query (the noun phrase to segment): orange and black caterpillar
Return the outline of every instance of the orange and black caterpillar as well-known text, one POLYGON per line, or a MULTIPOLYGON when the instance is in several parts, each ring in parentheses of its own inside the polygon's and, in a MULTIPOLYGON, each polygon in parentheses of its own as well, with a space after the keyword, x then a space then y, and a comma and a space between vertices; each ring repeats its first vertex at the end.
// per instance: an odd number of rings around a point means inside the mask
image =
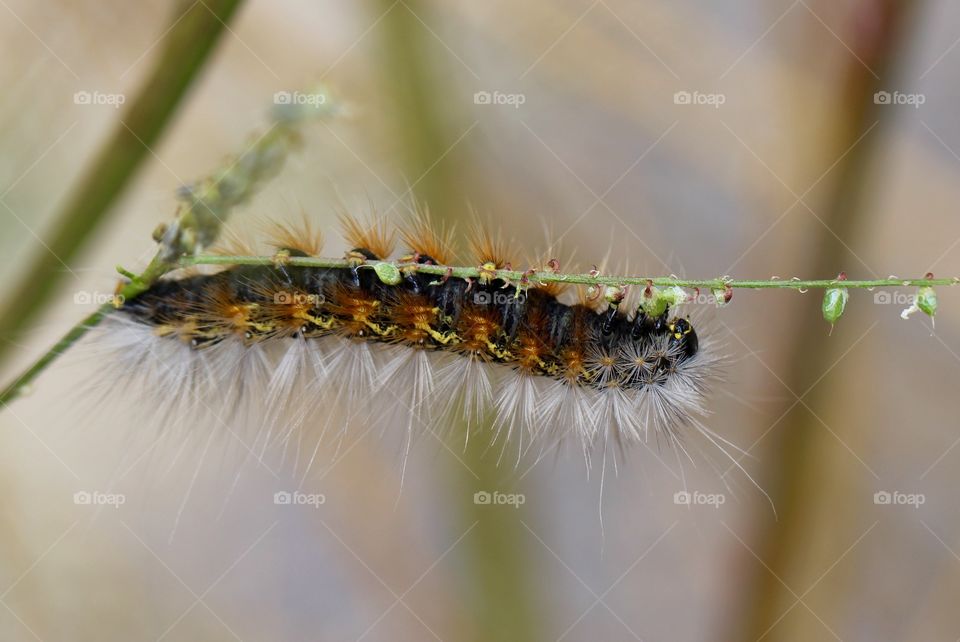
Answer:
MULTIPOLYGON (((232 337, 248 343, 297 336, 309 339, 335 335, 350 340, 405 345, 415 349, 444 350, 490 362, 506 364, 524 372, 598 389, 613 387, 628 390, 663 384, 685 360, 693 359, 699 349, 697 335, 688 319, 668 317, 668 311, 653 319, 640 310, 632 318, 617 305, 600 312, 585 304, 564 305, 547 287, 520 288, 496 279, 468 283, 455 277, 438 281, 435 277, 410 271, 398 285, 388 285, 361 264, 351 268, 323 268, 282 266, 238 266, 213 274, 161 281, 122 309, 130 316, 155 328, 159 336, 175 336, 200 350, 232 337)), ((350 254, 371 261, 383 258, 367 247, 356 247, 350 254)), ((418 262, 433 262, 432 257, 419 255, 418 262)))
MULTIPOLYGON (((682 449, 683 428, 691 428, 722 449, 722 440, 699 421, 708 414, 706 398, 723 361, 708 333, 697 332, 689 319, 670 315, 669 309, 647 315, 632 295, 596 297, 537 282, 535 274, 555 265, 551 260, 523 284, 498 279, 496 271, 510 265, 506 251, 481 230, 473 236, 471 262, 486 279, 433 276, 416 269, 417 264, 458 265, 446 249, 453 243, 421 219, 402 235, 408 252, 391 264, 392 240, 383 229, 344 219, 347 250, 336 267, 293 266, 288 257, 320 257, 321 241, 308 228, 279 227, 270 244, 276 253, 270 264, 232 266, 215 273, 180 272, 169 275, 135 298, 127 301, 98 328, 99 344, 110 350, 121 383, 139 389, 131 397, 157 403, 146 419, 169 424, 174 413, 185 412, 191 421, 248 427, 262 444, 286 443, 307 428, 322 435, 333 429, 342 436, 350 423, 406 424, 407 441, 417 427, 431 431, 466 425, 467 433, 491 429, 492 440, 519 443, 519 452, 572 436, 586 452, 609 441, 621 446, 663 438, 682 449), (396 269, 389 279, 379 270, 385 263, 396 269)), ((224 248, 228 255, 258 254, 254 248, 224 248)))

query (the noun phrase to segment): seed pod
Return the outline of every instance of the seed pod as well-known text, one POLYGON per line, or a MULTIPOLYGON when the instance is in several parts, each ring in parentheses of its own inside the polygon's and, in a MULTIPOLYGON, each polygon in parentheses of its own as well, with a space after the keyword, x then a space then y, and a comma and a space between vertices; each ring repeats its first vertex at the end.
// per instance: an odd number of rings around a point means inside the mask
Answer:
POLYGON ((605 301, 613 306, 618 306, 623 300, 626 294, 626 288, 623 286, 609 286, 605 288, 604 295, 605 301))
POLYGON ((919 288, 917 296, 916 303, 920 310, 932 318, 935 316, 938 304, 937 295, 933 287, 927 286, 919 288))
POLYGON ((384 283, 388 285, 396 285, 400 283, 402 279, 401 273, 398 267, 391 262, 378 262, 372 266, 379 279, 384 283))
POLYGON ((731 301, 733 294, 733 290, 728 284, 721 288, 713 288, 711 292, 716 302, 717 307, 724 307, 731 301))
POLYGON ((686 292, 682 287, 676 286, 670 286, 661 291, 661 295, 668 305, 675 306, 685 303, 689 300, 688 294, 686 292))
POLYGON ((849 297, 849 293, 847 288, 828 288, 825 293, 822 304, 822 313, 825 320, 833 326, 843 313, 849 297))
POLYGON ((641 299, 640 307, 649 318, 658 318, 666 311, 669 303, 663 295, 663 291, 649 283, 644 290, 641 299))
MULTIPOLYGON (((901 313, 901 318, 908 319, 911 315, 917 311, 922 311, 933 319, 936 313, 938 305, 937 295, 933 287, 929 286, 924 286, 919 288, 911 306, 905 309, 901 313)), ((925 279, 933 279, 933 273, 926 273, 925 279)))
MULTIPOLYGON (((825 292, 822 304, 822 313, 825 320, 833 326, 844 312, 849 296, 849 292, 847 288, 841 287, 828 288, 825 292)), ((841 272, 836 279, 843 282, 847 278, 845 272, 841 272)))

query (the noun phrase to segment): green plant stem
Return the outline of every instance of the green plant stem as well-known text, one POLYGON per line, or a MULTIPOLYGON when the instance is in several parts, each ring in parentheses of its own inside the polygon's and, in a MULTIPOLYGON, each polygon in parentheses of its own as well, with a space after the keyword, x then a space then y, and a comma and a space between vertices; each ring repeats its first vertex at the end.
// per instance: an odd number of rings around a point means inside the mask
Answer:
MULTIPOLYGON (((548 271, 528 272, 507 269, 485 270, 481 267, 430 265, 402 261, 393 263, 401 270, 414 270, 418 273, 464 279, 490 278, 519 283, 527 279, 531 284, 544 283, 559 283, 606 286, 614 287, 632 285, 710 289, 786 289, 801 290, 840 287, 860 289, 870 289, 880 287, 904 287, 951 286, 960 284, 960 277, 940 278, 892 278, 865 280, 817 279, 813 280, 790 279, 740 280, 721 277, 712 279, 686 279, 658 276, 608 276, 585 273, 564 273, 548 271)), ((299 267, 334 268, 350 268, 357 264, 349 259, 305 257, 198 255, 181 259, 180 266, 213 265, 275 265, 279 263, 299 267)))
POLYGON ((0 315, 0 363, 7 356, 16 339, 33 321, 55 294, 64 275, 61 263, 69 265, 94 231, 106 218, 110 209, 132 178, 151 148, 156 144, 193 81, 205 64, 229 21, 244 0, 209 0, 200 3, 182 2, 174 26, 165 37, 165 49, 136 97, 122 116, 112 135, 89 165, 87 171, 55 220, 52 237, 45 240, 48 252, 38 256, 24 272, 24 278, 12 288, 7 307, 0 315))
MULTIPOLYGON (((531 273, 513 270, 485 270, 481 267, 464 267, 422 264, 402 261, 393 263, 401 270, 414 270, 419 273, 435 275, 442 278, 479 279, 497 279, 517 284, 559 283, 616 287, 631 285, 704 289, 784 289, 801 290, 840 287, 859 289, 900 287, 952 286, 960 284, 960 277, 942 278, 851 280, 826 279, 808 280, 738 280, 721 278, 692 280, 672 277, 619 276, 550 272, 531 273)), ((5 404, 14 399, 47 367, 114 309, 113 304, 107 304, 75 326, 53 347, 14 381, 0 392, 0 404, 5 404)), ((300 267, 343 269, 353 268, 356 264, 354 260, 315 257, 198 255, 180 258, 179 265, 183 267, 202 265, 286 265, 300 267)), ((148 289, 146 283, 139 278, 119 288, 118 301, 129 301, 148 289)), ((151 273, 150 283, 160 277, 163 273, 151 273)), ((373 263, 366 263, 361 266, 372 267, 373 263)))
MULTIPOLYGON (((868 419, 861 403, 849 403, 849 396, 861 394, 863 381, 838 375, 832 384, 821 383, 824 364, 840 359, 837 341, 823 341, 818 325, 795 320, 793 327, 781 328, 782 336, 790 338, 781 363, 785 365, 780 383, 788 389, 805 391, 802 405, 794 408, 785 399, 774 429, 767 429, 764 459, 771 463, 758 479, 777 507, 777 519, 752 519, 746 540, 737 604, 731 606, 728 640, 822 640, 824 619, 834 625, 863 604, 854 597, 864 588, 863 582, 848 583, 840 578, 843 571, 838 568, 819 591, 829 596, 815 618, 785 616, 798 597, 791 588, 821 582, 820 570, 844 555, 843 568, 858 569, 863 561, 844 549, 846 538, 864 516, 844 500, 861 491, 848 465, 831 455, 837 439, 848 448, 863 436, 858 427, 868 419), (835 426, 836 431, 822 429, 821 416, 828 420, 836 411, 851 419, 835 426)), ((880 223, 868 205, 876 188, 876 159, 884 157, 883 133, 895 121, 874 102, 875 92, 897 86, 896 71, 916 44, 909 39, 917 34, 914 22, 926 3, 877 0, 857 5, 848 26, 868 20, 872 26, 869 35, 853 27, 838 35, 854 47, 830 62, 837 84, 837 100, 830 107, 831 118, 817 124, 817 129, 831 133, 821 161, 841 158, 831 170, 833 178, 817 209, 819 222, 814 235, 803 241, 813 248, 807 268, 813 273, 834 269, 850 260, 852 252, 841 239, 855 240, 880 223)), ((849 629, 837 628, 846 639, 849 629)))
POLYGON ((0 392, 0 408, 4 407, 10 402, 23 394, 28 387, 42 372, 90 330, 101 322, 115 307, 111 304, 104 304, 72 328, 51 348, 39 359, 35 362, 14 381, 0 392))

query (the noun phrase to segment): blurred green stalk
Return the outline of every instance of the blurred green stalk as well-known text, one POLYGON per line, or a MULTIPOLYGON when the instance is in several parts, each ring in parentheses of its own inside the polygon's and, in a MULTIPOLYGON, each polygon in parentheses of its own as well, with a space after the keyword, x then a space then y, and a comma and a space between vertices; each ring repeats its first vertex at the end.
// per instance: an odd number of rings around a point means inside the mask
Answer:
POLYGON ((22 332, 29 327, 58 291, 63 275, 61 263, 70 265, 96 229, 106 220, 111 208, 133 177, 151 148, 157 143, 187 91, 208 59, 230 20, 244 0, 207 0, 195 3, 188 0, 181 3, 173 27, 164 38, 164 49, 139 93, 122 115, 113 133, 93 160, 52 225, 52 236, 45 240, 48 250, 37 256, 25 271, 22 280, 14 286, 0 317, 0 365, 6 359, 22 332))
MULTIPOLYGON (((433 220, 438 224, 452 212, 464 211, 468 198, 457 187, 469 183, 457 161, 457 154, 450 149, 461 132, 451 135, 447 128, 455 119, 448 100, 443 99, 455 87, 439 88, 432 84, 430 59, 435 52, 424 45, 434 39, 419 18, 429 21, 429 13, 423 4, 414 0, 397 3, 392 0, 375 0, 371 5, 377 17, 383 14, 382 41, 383 81, 392 98, 385 108, 396 117, 396 128, 404 154, 402 166, 415 186, 415 197, 430 206, 433 220)), ((462 640, 542 640, 533 603, 538 587, 533 586, 528 557, 524 553, 530 542, 530 536, 513 509, 478 505, 473 502, 473 494, 479 490, 500 490, 505 471, 496 464, 498 449, 492 449, 483 457, 489 433, 488 429, 480 438, 473 438, 463 457, 466 466, 455 466, 461 476, 451 484, 453 505, 450 514, 460 516, 461 532, 475 522, 479 522, 475 530, 462 541, 457 550, 467 562, 469 599, 463 601, 470 611, 473 629, 458 636, 462 640)), ((465 425, 457 428, 460 435, 467 429, 465 425)))
MULTIPOLYGON (((791 629, 785 620, 770 628, 797 597, 788 587, 799 591, 804 576, 800 568, 808 555, 815 533, 835 531, 841 520, 818 524, 816 506, 841 490, 826 485, 828 480, 837 480, 843 476, 825 469, 825 461, 819 457, 824 429, 799 407, 790 413, 778 428, 779 441, 769 454, 774 463, 763 482, 776 506, 779 519, 759 527, 753 535, 751 547, 765 564, 757 566, 740 599, 739 617, 733 622, 731 640, 809 639, 802 630, 791 629)), ((838 114, 834 149, 825 150, 828 158, 850 151, 835 168, 836 177, 822 213, 823 227, 815 244, 817 254, 809 269, 814 273, 834 273, 849 261, 849 252, 837 239, 855 239, 869 218, 863 206, 863 196, 868 186, 870 162, 876 155, 883 123, 856 145, 856 141, 879 119, 873 93, 890 87, 891 71, 902 46, 911 15, 921 4, 894 0, 878 0, 859 4, 857 19, 877 25, 875 31, 852 42, 856 53, 845 59, 841 94, 834 113, 838 114)), ((831 359, 832 343, 824 341, 822 325, 805 323, 784 334, 793 338, 786 362, 791 367, 784 383, 792 390, 806 390, 816 382, 831 359)), ((822 408, 837 396, 827 386, 817 386, 805 398, 805 404, 814 409, 822 408)), ((843 611, 842 594, 835 597, 834 609, 843 611)))

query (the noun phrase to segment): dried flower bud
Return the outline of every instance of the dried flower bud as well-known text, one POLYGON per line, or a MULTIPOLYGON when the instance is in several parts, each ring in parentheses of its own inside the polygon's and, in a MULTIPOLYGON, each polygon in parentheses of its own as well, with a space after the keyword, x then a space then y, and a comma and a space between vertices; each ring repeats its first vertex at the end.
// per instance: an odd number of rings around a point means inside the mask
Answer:
POLYGON ((716 302, 717 307, 724 307, 731 301, 733 294, 733 290, 729 285, 725 284, 722 288, 713 288, 711 292, 716 302))
POLYGON ((607 286, 604 292, 604 297, 605 301, 614 306, 619 305, 624 299, 626 292, 626 288, 622 286, 607 286))

